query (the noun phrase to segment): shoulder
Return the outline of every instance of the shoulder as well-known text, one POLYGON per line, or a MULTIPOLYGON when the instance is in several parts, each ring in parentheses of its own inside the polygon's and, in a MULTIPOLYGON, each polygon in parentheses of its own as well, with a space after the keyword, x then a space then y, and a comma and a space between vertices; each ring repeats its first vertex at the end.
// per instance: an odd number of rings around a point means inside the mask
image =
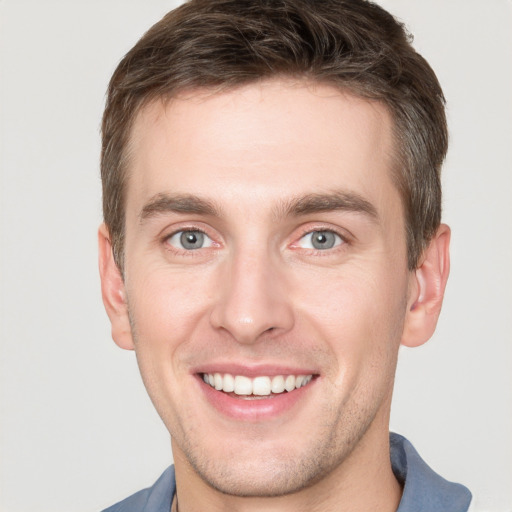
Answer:
POLYGON ((139 491, 125 499, 104 510, 103 512, 168 512, 175 492, 175 479, 174 466, 170 466, 163 473, 153 486, 139 491))

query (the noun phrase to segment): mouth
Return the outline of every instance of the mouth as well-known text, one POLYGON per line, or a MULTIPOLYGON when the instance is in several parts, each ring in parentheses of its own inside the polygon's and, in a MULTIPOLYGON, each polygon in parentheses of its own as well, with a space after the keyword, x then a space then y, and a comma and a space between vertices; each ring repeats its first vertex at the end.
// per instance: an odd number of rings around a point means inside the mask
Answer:
POLYGON ((234 398, 249 400, 270 398, 289 393, 298 389, 308 386, 314 378, 314 374, 300 375, 287 374, 282 375, 266 376, 259 376, 252 378, 242 375, 233 375, 229 373, 203 373, 199 375, 206 384, 217 391, 220 391, 234 398))
POLYGON ((248 365, 219 362, 207 364, 207 367, 197 368, 193 374, 203 397, 212 408, 223 417, 230 420, 240 421, 263 425, 274 420, 283 421, 290 418, 311 406, 317 394, 315 390, 321 375, 311 368, 304 368, 270 364, 248 365))

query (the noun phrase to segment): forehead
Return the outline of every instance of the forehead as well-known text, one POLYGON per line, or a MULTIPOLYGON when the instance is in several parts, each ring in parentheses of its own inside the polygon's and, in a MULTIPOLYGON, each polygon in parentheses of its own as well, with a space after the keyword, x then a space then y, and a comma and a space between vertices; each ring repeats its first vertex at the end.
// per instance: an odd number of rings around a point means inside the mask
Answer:
POLYGON ((274 80, 250 85, 225 92, 197 91, 182 94, 168 101, 158 100, 144 107, 136 118, 131 135, 127 203, 127 213, 132 208, 141 208, 143 202, 160 193, 191 194, 208 197, 213 195, 221 201, 237 201, 249 195, 269 203, 276 200, 312 193, 323 193, 335 188, 370 196, 382 195, 385 189, 396 195, 391 179, 393 140, 392 120, 385 106, 377 102, 365 100, 328 85, 274 80))

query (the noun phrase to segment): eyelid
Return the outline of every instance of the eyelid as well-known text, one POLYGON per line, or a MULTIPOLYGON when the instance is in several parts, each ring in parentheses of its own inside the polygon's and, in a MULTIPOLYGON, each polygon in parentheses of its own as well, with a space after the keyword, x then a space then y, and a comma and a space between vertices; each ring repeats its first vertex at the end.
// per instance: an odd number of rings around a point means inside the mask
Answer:
POLYGON ((159 237, 161 243, 164 247, 166 251, 174 252, 176 254, 182 254, 190 256, 195 255, 202 249, 219 248, 221 245, 212 234, 211 230, 194 223, 184 223, 179 225, 166 228, 159 237), (178 235, 180 235, 185 232, 198 232, 203 234, 210 242, 208 246, 199 248, 194 250, 184 248, 170 243, 170 239, 178 235))
POLYGON ((327 225, 323 223, 308 223, 305 225, 300 227, 299 235, 293 237, 294 240, 290 246, 291 248, 296 250, 301 249, 311 252, 322 253, 322 255, 327 255, 337 250, 340 250, 352 242, 353 238, 352 234, 347 230, 337 226, 327 225), (338 237, 342 241, 331 248, 327 249, 305 248, 301 247, 300 242, 303 238, 316 232, 327 232, 332 233, 338 237))
POLYGON ((183 233, 200 233, 208 240, 207 245, 204 245, 196 250, 207 248, 213 246, 213 241, 209 235, 202 230, 194 229, 183 229, 178 231, 177 231, 170 235, 166 237, 166 242, 176 248, 176 249, 188 251, 193 249, 185 249, 184 247, 180 247, 171 243, 171 240, 176 238, 175 241, 179 241, 183 233))
MULTIPOLYGON (((300 237, 297 243, 298 245, 304 240, 308 237, 312 238, 315 233, 329 233, 334 235, 335 239, 333 247, 329 247, 325 249, 318 249, 314 247, 301 247, 311 250, 321 250, 325 251, 333 249, 340 246, 344 241, 342 237, 336 232, 331 230, 313 230, 306 233, 300 237)), ((312 241, 310 241, 310 245, 312 245, 312 241)))
POLYGON ((308 234, 315 232, 331 232, 339 236, 344 242, 348 242, 352 239, 355 238, 347 229, 336 226, 328 225, 321 223, 307 223, 309 224, 299 227, 299 236, 296 238, 299 239, 308 234))

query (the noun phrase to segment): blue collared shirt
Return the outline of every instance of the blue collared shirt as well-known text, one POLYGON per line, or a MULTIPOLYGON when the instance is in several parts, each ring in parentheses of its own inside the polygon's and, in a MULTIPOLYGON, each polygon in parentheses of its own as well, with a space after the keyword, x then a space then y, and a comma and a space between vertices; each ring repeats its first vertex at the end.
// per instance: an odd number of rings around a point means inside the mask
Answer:
MULTIPOLYGON (((471 493, 467 488, 460 484, 449 482, 434 472, 421 458, 410 442, 401 435, 390 433, 390 442, 391 462, 393 471, 396 477, 403 486, 403 494, 397 512, 467 512, 471 501, 471 493)), ((102 512, 170 512, 172 500, 176 489, 174 466, 170 466, 160 477, 152 487, 140 491, 107 509, 102 512)))

